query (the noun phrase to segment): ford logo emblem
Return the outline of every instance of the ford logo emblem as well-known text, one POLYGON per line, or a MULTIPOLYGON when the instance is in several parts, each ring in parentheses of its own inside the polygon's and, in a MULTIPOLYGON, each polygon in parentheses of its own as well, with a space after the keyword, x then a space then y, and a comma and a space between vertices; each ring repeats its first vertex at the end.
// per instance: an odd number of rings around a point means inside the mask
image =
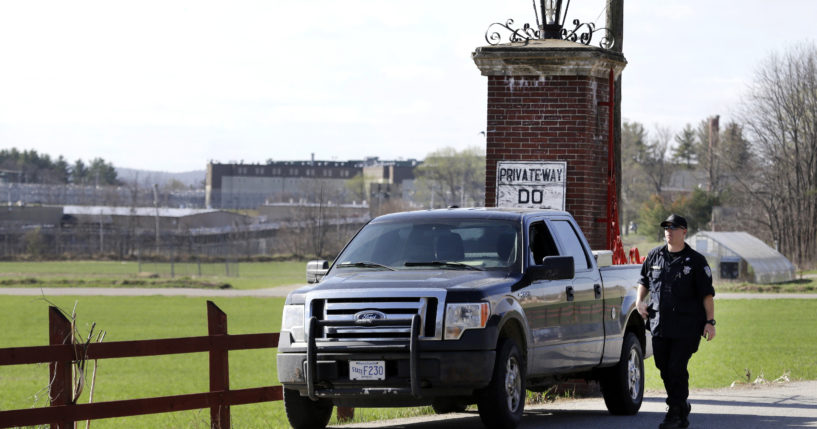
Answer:
POLYGON ((365 321, 382 320, 386 320, 387 318, 386 314, 382 312, 375 310, 366 310, 358 312, 354 316, 354 321, 365 321))

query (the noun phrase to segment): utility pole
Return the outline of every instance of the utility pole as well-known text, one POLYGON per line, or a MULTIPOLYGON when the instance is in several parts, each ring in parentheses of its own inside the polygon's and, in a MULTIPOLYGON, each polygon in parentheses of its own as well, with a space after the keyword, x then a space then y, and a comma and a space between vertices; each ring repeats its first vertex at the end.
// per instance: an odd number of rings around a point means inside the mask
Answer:
POLYGON ((100 208, 99 219, 99 233, 100 253, 101 256, 104 252, 104 240, 103 219, 103 210, 104 209, 100 208))
POLYGON ((709 186, 708 190, 710 193, 718 191, 719 185, 717 178, 718 170, 716 166, 717 148, 719 141, 719 115, 715 115, 709 119, 708 159, 709 186))
MULTIPOLYGON (((719 194, 720 188, 719 178, 720 170, 718 156, 719 158, 717 147, 719 143, 719 114, 709 118, 708 160, 709 185, 708 190, 709 194, 715 193, 719 194)), ((713 231, 717 231, 715 215, 715 211, 713 209, 710 228, 713 231)))
POLYGON ((158 190, 158 184, 154 184, 153 189, 154 200, 155 216, 155 238, 156 254, 158 254, 160 249, 160 231, 159 214, 159 210, 158 203, 159 205, 158 190))
MULTIPOLYGON (((621 122, 622 72, 615 81, 615 98, 613 120, 613 132, 615 164, 615 178, 617 186, 616 193, 616 200, 619 207, 619 216, 624 212, 621 208, 622 197, 621 193, 622 185, 622 159, 621 122)), ((616 52, 623 53, 623 0, 607 0, 606 15, 606 26, 609 32, 609 36, 613 38, 614 42, 611 49, 616 52)), ((624 224, 625 232, 627 231, 629 220, 624 224)), ((618 225, 622 225, 621 219, 615 219, 618 225)))

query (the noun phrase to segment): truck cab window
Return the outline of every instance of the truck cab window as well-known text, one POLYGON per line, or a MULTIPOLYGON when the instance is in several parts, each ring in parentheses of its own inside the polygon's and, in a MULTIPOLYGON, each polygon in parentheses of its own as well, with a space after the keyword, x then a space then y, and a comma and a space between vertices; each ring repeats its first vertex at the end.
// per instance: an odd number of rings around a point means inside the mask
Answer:
POLYGON ((554 232, 564 246, 567 255, 573 256, 574 260, 574 266, 576 271, 588 270, 591 267, 588 256, 575 231, 568 221, 557 220, 552 222, 554 232))
POLYGON ((545 256, 558 256, 559 254, 558 250, 547 226, 544 222, 537 222, 531 225, 529 234, 532 260, 531 262, 537 265, 541 265, 545 256))

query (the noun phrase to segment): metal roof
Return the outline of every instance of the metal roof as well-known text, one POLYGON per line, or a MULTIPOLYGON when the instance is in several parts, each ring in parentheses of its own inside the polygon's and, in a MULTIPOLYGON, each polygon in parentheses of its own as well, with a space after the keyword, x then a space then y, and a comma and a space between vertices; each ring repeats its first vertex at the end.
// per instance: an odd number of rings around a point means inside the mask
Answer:
MULTIPOLYGON (((78 206, 68 205, 63 208, 63 214, 78 215, 97 215, 120 216, 156 216, 157 212, 157 208, 151 207, 125 207, 103 206, 78 206)), ((198 209, 176 208, 158 208, 158 215, 161 217, 181 217, 205 213, 211 213, 221 211, 214 209, 198 209)))

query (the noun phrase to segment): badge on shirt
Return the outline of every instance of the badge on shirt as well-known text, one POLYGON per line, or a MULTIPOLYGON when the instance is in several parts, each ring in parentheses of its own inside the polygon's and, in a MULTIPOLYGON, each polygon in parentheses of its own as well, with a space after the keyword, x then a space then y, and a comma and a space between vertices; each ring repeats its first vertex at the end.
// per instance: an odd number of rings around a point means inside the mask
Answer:
POLYGON ((705 272, 707 276, 711 278, 711 270, 709 266, 705 266, 704 269, 705 272))
POLYGON ((684 275, 688 275, 691 271, 691 267, 689 266, 684 266, 683 271, 684 275))

